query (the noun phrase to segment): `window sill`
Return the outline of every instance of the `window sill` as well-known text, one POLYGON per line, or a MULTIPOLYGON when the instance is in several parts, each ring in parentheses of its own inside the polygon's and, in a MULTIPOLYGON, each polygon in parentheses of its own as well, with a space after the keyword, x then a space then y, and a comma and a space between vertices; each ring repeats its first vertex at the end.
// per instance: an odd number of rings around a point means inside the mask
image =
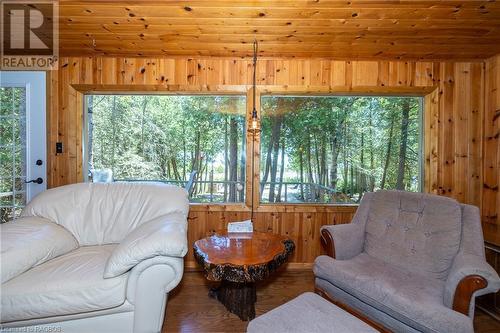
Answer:
POLYGON ((289 213, 296 212, 344 212, 351 213, 356 211, 358 204, 317 204, 309 203, 295 204, 285 203, 279 204, 273 203, 275 204, 261 204, 258 208, 257 206, 256 212, 260 213, 271 212, 289 213))
MULTIPOLYGON (((312 212, 339 212, 352 213, 356 211, 358 204, 314 204, 310 203, 296 204, 284 203, 278 204, 262 204, 255 209, 255 212, 260 213, 275 213, 312 212)), ((251 207, 241 203, 190 203, 190 212, 204 212, 208 211, 213 212, 251 212, 251 207)))
POLYGON ((245 203, 191 203, 190 201, 189 206, 191 212, 214 211, 220 212, 222 211, 235 212, 251 212, 250 207, 246 206, 245 203))

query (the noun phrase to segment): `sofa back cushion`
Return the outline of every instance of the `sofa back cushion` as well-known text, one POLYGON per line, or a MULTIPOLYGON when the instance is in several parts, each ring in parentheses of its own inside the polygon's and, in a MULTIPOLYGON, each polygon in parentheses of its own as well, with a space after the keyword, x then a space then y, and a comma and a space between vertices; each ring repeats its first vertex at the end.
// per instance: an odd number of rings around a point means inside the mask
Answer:
POLYGON ((80 183, 60 187, 48 190, 34 198, 23 210, 22 216, 40 216, 63 226, 71 232, 81 245, 97 245, 121 242, 130 232, 143 223, 163 215, 171 213, 179 213, 187 218, 189 208, 188 203, 187 193, 184 189, 174 186, 156 183, 80 183))
POLYGON ((409 271, 432 278, 446 279, 453 260, 459 250, 461 235, 461 207, 455 200, 435 195, 397 191, 378 191, 372 197, 366 223, 366 238, 364 251, 372 256, 409 271))

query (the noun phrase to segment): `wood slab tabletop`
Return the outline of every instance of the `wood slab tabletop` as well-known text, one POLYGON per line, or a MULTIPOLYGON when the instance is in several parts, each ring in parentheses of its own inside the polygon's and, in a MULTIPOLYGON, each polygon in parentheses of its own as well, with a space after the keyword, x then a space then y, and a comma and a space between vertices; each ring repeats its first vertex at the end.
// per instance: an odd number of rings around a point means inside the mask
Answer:
POLYGON ((235 233, 219 232, 211 236, 196 241, 194 245, 194 255, 199 264, 202 265, 209 280, 218 281, 225 280, 235 282, 252 282, 263 279, 285 262, 293 251, 295 246, 292 240, 282 236, 270 233, 255 232, 249 233, 235 233))

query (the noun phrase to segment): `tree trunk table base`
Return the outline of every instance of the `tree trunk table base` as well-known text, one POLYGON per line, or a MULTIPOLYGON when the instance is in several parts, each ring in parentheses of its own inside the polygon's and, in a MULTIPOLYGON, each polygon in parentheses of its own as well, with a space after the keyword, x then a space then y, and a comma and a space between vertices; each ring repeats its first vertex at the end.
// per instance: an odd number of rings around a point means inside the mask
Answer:
POLYGON ((242 321, 248 321, 255 318, 255 305, 257 297, 256 294, 256 288, 254 283, 237 283, 225 281, 222 281, 219 287, 210 289, 209 296, 216 299, 224 305, 228 311, 238 316, 242 321))

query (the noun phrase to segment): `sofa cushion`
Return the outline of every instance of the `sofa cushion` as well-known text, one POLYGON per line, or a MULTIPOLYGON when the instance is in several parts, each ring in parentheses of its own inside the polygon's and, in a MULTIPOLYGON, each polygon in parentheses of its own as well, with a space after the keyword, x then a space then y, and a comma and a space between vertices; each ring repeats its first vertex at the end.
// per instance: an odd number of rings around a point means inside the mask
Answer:
POLYGON ((187 192, 180 187, 156 183, 78 183, 50 189, 35 197, 25 208, 22 213, 23 216, 40 216, 63 226, 72 233, 81 246, 119 243, 133 230, 142 223, 163 215, 174 213, 182 214, 187 218, 189 207, 187 192))
POLYGON ((427 277, 445 280, 451 267, 453 260, 459 249, 461 237, 461 209, 459 204, 453 199, 429 194, 404 192, 400 191, 380 191, 373 194, 367 219, 364 251, 370 255, 391 264, 427 277))
POLYGON ((187 252, 187 231, 186 218, 183 214, 175 213, 165 215, 144 223, 131 232, 113 251, 107 262, 104 274, 105 278, 115 277, 127 271, 142 261, 157 256, 184 257, 187 252))
POLYGON ((78 247, 78 243, 71 233, 62 227, 52 222, 42 218, 34 217, 24 217, 0 225, 1 269, 1 284, 34 267, 51 259, 74 250, 78 247))
POLYGON ((317 277, 328 281, 332 284, 375 308, 386 313, 411 327, 424 332, 457 332, 468 333, 472 332, 472 322, 468 317, 462 314, 444 306, 443 301, 444 281, 437 279, 433 279, 400 269, 379 259, 371 257, 367 253, 363 253, 350 260, 336 260, 326 256, 320 256, 315 260, 314 272, 317 277))
POLYGON ((111 308, 124 304, 125 298, 128 274, 124 274, 114 278, 104 279, 103 274, 106 262, 114 247, 112 244, 104 246, 97 246, 81 247, 69 253, 46 262, 14 278, 2 285, 1 312, 1 322, 6 322, 38 318, 73 314, 111 308))

